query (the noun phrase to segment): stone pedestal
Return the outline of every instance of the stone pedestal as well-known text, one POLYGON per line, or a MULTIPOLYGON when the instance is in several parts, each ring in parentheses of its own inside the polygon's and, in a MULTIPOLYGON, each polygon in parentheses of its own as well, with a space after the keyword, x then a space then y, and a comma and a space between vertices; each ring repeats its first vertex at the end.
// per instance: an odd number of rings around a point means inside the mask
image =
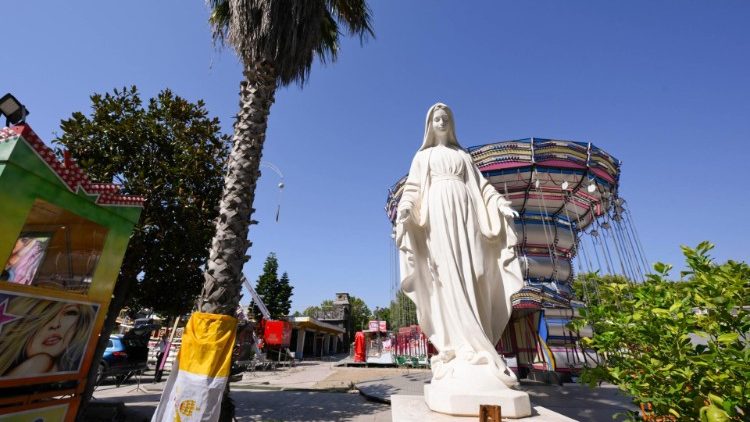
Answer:
POLYGON ((446 364, 433 367, 433 377, 431 383, 424 386, 424 398, 427 405, 432 411, 453 415, 466 416, 478 416, 480 405, 499 405, 502 409, 503 418, 522 418, 531 415, 531 406, 528 394, 508 387, 496 375, 497 369, 489 364, 472 364, 460 359, 455 359, 446 364))
MULTIPOLYGON (((393 422, 477 422, 477 416, 456 416, 439 413, 432 411, 427 407, 424 396, 398 395, 391 395, 391 414, 393 422)), ((519 420, 519 422, 576 422, 575 420, 540 406, 534 406, 531 411, 531 416, 519 420)), ((506 420, 505 409, 501 409, 503 420, 506 420)))
POLYGON ((510 389, 477 392, 459 388, 447 390, 433 387, 427 384, 424 388, 424 398, 427 405, 432 411, 459 416, 478 416, 480 405, 497 405, 501 406, 503 418, 523 418, 532 415, 530 400, 528 394, 524 392, 510 389))

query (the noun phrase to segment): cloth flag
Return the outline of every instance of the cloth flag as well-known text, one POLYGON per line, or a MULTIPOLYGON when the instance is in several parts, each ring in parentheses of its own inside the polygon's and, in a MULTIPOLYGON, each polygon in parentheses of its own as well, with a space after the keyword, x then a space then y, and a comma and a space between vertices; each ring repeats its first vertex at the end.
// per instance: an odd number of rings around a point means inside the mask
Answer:
POLYGON ((193 313, 185 328, 179 353, 163 392, 160 402, 152 418, 152 422, 214 422, 218 420, 220 412, 222 395, 230 373, 232 352, 235 340, 237 322, 235 318, 224 315, 201 313, 193 313))

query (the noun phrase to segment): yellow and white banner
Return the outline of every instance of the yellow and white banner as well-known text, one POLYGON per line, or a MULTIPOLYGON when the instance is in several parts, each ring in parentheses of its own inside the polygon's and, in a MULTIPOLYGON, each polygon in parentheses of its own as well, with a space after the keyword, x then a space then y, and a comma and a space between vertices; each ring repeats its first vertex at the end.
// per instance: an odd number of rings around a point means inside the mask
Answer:
POLYGON ((186 326, 182 339, 182 344, 174 367, 178 369, 171 372, 162 395, 161 400, 152 418, 152 422, 214 422, 218 420, 223 392, 230 373, 232 352, 235 340, 237 319, 223 315, 200 313, 193 313, 186 326))

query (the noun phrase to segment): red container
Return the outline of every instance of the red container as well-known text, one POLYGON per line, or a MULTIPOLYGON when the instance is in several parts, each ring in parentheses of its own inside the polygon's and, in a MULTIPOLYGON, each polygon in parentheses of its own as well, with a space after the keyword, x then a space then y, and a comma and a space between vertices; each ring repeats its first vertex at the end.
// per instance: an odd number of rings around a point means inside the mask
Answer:
POLYGON ((266 320, 264 323, 264 334, 263 336, 265 344, 269 346, 278 346, 287 347, 290 345, 292 329, 291 323, 287 321, 277 320, 266 320))

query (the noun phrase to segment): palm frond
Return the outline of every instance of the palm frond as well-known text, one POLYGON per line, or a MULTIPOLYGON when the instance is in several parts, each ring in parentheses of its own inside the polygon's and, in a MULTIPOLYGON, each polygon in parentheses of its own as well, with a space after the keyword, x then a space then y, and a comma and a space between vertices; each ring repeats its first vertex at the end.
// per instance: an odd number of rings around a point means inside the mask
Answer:
POLYGON ((349 35, 358 35, 361 42, 373 34, 370 11, 365 0, 206 0, 211 12, 210 20, 215 41, 232 46, 245 65, 264 62, 272 66, 277 76, 277 81, 281 86, 294 82, 304 86, 316 57, 323 63, 335 61, 338 55, 342 26, 349 35))
POLYGON ((338 56, 339 44, 339 34, 340 34, 337 21, 329 14, 327 14, 321 23, 321 41, 317 47, 315 52, 320 61, 325 64, 331 62, 335 62, 338 56))
POLYGON ((362 43, 368 36, 375 37, 371 22, 372 18, 370 9, 366 1, 362 0, 355 1, 345 0, 326 0, 327 6, 331 14, 335 16, 338 21, 345 24, 349 32, 349 35, 355 35, 359 36, 362 43))
POLYGON ((223 44, 229 27, 230 11, 228 0, 206 0, 207 6, 210 8, 211 12, 209 19, 209 23, 211 24, 212 32, 212 36, 215 43, 223 44))

